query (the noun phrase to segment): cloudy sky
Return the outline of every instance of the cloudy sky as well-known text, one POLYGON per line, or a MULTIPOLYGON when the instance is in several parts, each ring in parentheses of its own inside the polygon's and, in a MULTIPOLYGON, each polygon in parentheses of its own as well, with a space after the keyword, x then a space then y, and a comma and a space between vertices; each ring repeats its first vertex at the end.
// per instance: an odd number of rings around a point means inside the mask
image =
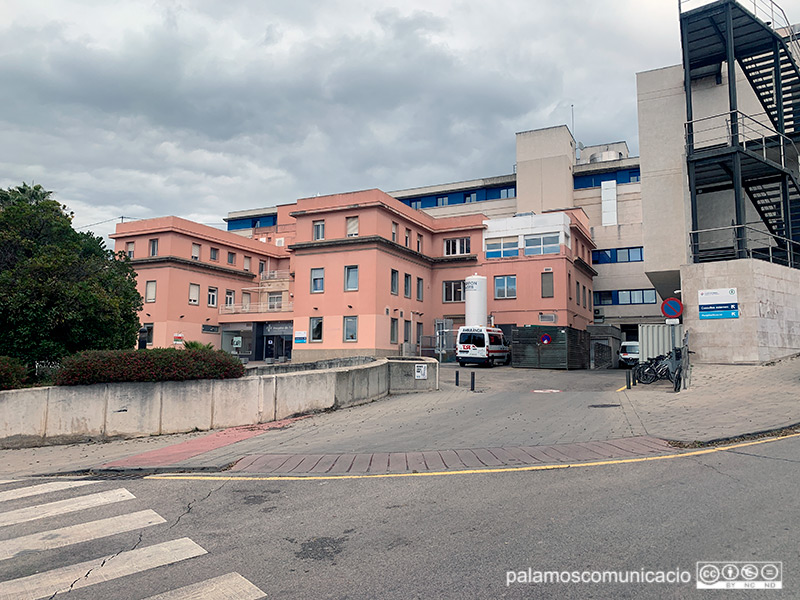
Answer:
MULTIPOLYGON (((0 187, 40 182, 73 210, 77 228, 120 217, 146 218, 171 214, 215 225, 230 211, 287 203, 301 197, 377 187, 391 190, 514 172, 514 132, 570 123, 574 104, 576 138, 588 145, 625 139, 638 154, 634 73, 681 62, 676 0, 376 0, 155 0, 115 2, 88 0, 3 0, 0 4, 0 187)), ((114 221, 90 227, 101 236, 113 231, 114 221)))

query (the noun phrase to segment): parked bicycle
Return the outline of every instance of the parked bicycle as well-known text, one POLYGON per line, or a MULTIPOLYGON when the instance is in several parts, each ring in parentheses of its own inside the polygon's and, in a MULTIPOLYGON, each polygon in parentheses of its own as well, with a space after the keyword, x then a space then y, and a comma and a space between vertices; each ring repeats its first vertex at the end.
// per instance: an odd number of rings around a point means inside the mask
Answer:
POLYGON ((666 379, 674 383, 681 376, 680 359, 680 348, 676 351, 672 351, 665 355, 657 356, 635 366, 633 370, 633 374, 639 382, 646 384, 650 384, 656 381, 666 379))

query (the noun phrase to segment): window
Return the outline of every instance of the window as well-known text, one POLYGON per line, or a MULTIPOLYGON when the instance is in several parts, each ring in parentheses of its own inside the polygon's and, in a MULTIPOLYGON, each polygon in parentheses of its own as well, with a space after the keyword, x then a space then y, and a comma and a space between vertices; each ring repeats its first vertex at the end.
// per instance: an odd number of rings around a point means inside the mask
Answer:
POLYGON ((392 269, 391 272, 390 290, 392 294, 397 295, 399 292, 399 271, 392 269))
POLYGON ((158 239, 150 239, 149 242, 149 256, 153 257, 158 256, 158 239))
POLYGON ((503 199, 514 198, 516 197, 515 188, 511 187, 513 188, 505 188, 500 190, 500 198, 503 199))
POLYGON ((230 306, 234 305, 235 301, 235 291, 231 290, 226 290, 225 301, 225 306, 231 307, 230 306))
POLYGON ((207 303, 209 307, 216 307, 218 300, 218 289, 215 287, 208 287, 208 296, 207 303))
POLYGON ((309 322, 310 336, 310 342, 319 342, 323 341, 323 317, 311 317, 309 322))
POLYGON ((514 257, 519 255, 518 246, 518 241, 517 237, 508 237, 504 238, 495 238, 486 240, 486 257, 489 258, 514 257))
POLYGON ((464 302, 464 280, 458 281, 443 281, 443 302, 464 302))
POLYGON ((243 259, 243 270, 249 272, 251 268, 251 257, 245 256, 243 259))
POLYGON ((157 285, 156 281, 147 281, 145 291, 145 303, 152 303, 156 301, 156 289, 157 285))
POLYGON ((189 283, 189 298, 188 302, 192 305, 198 305, 199 303, 200 288, 199 284, 195 284, 189 283))
POLYGON ((313 241, 320 240, 325 240, 325 224, 324 220, 319 220, 317 221, 313 221, 313 241))
POLYGON ((359 221, 358 217, 346 217, 346 237, 357 237, 359 233, 359 221))
POLYGON ((423 301, 424 287, 424 283, 422 278, 416 278, 416 299, 419 301, 423 301))
POLYGON ((134 249, 135 245, 134 242, 128 242, 126 245, 126 253, 129 259, 133 259, 134 257, 134 249))
POLYGON ((357 341, 357 316, 344 316, 343 321, 344 341, 357 341))
POLYGON ((410 274, 406 273, 404 276, 404 296, 411 299, 412 291, 412 278, 410 274))
POLYGON ((282 292, 268 292, 268 310, 273 311, 280 311, 282 308, 282 302, 283 296, 282 292))
POLYGON ((448 204, 448 196, 441 196, 436 198, 436 206, 447 206, 448 204))
POLYGON ((266 262, 262 260, 259 260, 259 274, 263 273, 266 269, 266 262))
POLYGON ((542 272, 541 275, 541 298, 554 298, 554 276, 553 272, 542 272))
POLYGON ((417 234, 417 252, 422 253, 423 249, 423 237, 421 234, 417 234))
POLYGON ((311 293, 319 293, 324 292, 324 268, 311 268, 311 293))
POLYGON ((526 256, 548 254, 557 254, 560 252, 559 237, 559 233, 548 233, 539 235, 528 235, 524 237, 525 247, 524 252, 526 256))
POLYGON ((587 304, 587 289, 584 285, 582 289, 583 307, 586 308, 587 304))
POLYGON ((497 299, 516 298, 516 275, 509 275, 507 276, 496 276, 494 279, 494 298, 497 299))
POLYGON ((409 206, 413 209, 414 209, 418 210, 422 208, 422 201, 420 200, 411 200, 409 206))
POLYGON ((145 323, 144 322, 143 327, 147 329, 147 337, 146 342, 149 346, 153 344, 153 338, 154 324, 152 323, 145 323))
POLYGON ((594 305, 621 305, 644 304, 653 304, 657 303, 657 297, 655 289, 641 289, 639 290, 624 290, 612 291, 594 292, 594 305))
POLYGON ((611 181, 602 181, 601 186, 602 226, 606 226, 617 225, 617 187, 616 180, 611 181))
POLYGON ((235 265, 236 261, 236 254, 233 252, 228 252, 227 255, 227 263, 231 265, 235 265))
POLYGON ((345 291, 358 291, 358 266, 345 266, 345 270, 344 279, 345 279, 344 286, 345 291))
POLYGON ((199 260, 200 258, 201 247, 200 244, 193 243, 192 246, 192 251, 191 256, 192 260, 199 260))
POLYGON ((398 341, 398 318, 391 318, 390 325, 390 344, 396 344, 398 341))
POLYGON ((391 241, 397 243, 398 223, 394 222, 393 222, 391 224, 391 241))
POLYGON ((419 322, 418 321, 416 328, 416 340, 418 344, 421 344, 423 335, 423 323, 419 322))
POLYGON ((404 342, 406 343, 410 343, 411 341, 411 330, 412 330, 411 326, 412 324, 410 320, 405 320, 404 323, 404 342))
POLYGON ((576 281, 576 290, 575 299, 577 304, 580 305, 581 297, 580 299, 581 286, 580 282, 576 281))
POLYGON ((470 238, 468 237, 460 238, 444 239, 445 256, 456 255, 470 254, 470 238))
POLYGON ((465 203, 472 203, 477 201, 477 193, 473 192, 471 193, 465 193, 464 198, 465 203))
POLYGON ((243 292, 242 295, 242 309, 244 312, 248 312, 250 308, 251 293, 247 292, 243 292))
POLYGON ((219 250, 216 248, 211 247, 213 248, 210 248, 210 260, 215 261, 219 260, 218 259, 218 254, 219 250))
POLYGON ((410 229, 406 228, 405 231, 405 237, 404 244, 406 247, 410 247, 411 231, 410 229))
POLYGON ((624 248, 601 250, 596 250, 592 252, 592 263, 597 264, 619 263, 630 262, 639 262, 643 261, 643 247, 632 247, 628 248, 624 248))

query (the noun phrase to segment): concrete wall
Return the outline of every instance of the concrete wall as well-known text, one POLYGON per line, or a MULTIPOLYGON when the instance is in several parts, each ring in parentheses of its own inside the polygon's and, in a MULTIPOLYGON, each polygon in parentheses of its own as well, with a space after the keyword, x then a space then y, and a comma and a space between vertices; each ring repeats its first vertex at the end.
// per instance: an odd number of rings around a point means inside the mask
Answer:
POLYGON ((438 361, 428 358, 378 360, 351 367, 313 370, 226 380, 205 380, 178 382, 102 384, 87 386, 35 388, 0 392, 0 447, 19 447, 121 437, 135 437, 221 428, 278 420, 294 415, 356 405, 394 394, 438 389, 438 361), (414 364, 427 364, 428 379, 414 379, 414 364))
POLYGON ((681 268, 682 294, 684 305, 684 325, 690 332, 690 348, 697 353, 692 359, 697 362, 731 364, 760 363, 800 352, 800 271, 754 259, 744 259, 729 261, 686 265, 681 268), (698 290, 728 288, 737 288, 740 313, 739 319, 699 320, 698 290))

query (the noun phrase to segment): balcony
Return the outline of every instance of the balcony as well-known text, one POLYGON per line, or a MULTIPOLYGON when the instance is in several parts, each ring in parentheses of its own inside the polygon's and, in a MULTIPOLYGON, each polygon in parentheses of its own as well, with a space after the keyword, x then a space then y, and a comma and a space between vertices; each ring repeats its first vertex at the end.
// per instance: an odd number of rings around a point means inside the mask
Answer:
POLYGON ((246 314, 275 313, 284 313, 293 311, 293 302, 251 302, 243 304, 231 304, 220 307, 219 311, 219 315, 246 314))
POLYGON ((289 270, 274 270, 272 271, 264 271, 260 273, 260 281, 270 281, 291 280, 293 276, 289 270))

